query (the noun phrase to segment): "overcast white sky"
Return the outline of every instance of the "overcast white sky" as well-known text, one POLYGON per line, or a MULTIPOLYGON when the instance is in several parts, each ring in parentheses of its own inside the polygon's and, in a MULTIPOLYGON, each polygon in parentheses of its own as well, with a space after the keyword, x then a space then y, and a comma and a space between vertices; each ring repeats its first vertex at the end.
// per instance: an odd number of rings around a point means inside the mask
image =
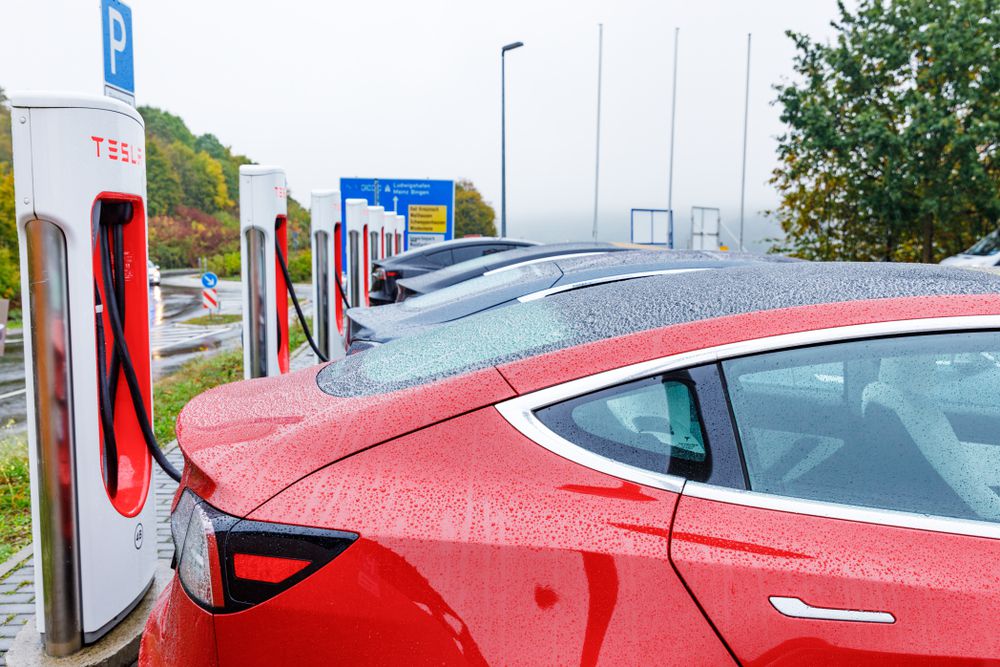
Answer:
MULTIPOLYGON (((336 187, 339 176, 471 178, 500 214, 500 45, 521 39, 527 46, 508 55, 508 224, 510 235, 549 240, 589 238, 592 224, 597 43, 597 22, 605 23, 600 206, 600 239, 627 240, 629 208, 667 206, 671 74, 674 26, 680 27, 674 202, 680 243, 687 239, 691 205, 721 206, 724 223, 735 230, 738 219, 746 34, 753 32, 747 185, 748 240, 776 234, 758 215, 777 201, 767 179, 776 162, 774 137, 781 131, 772 85, 791 73, 792 50, 786 28, 827 38, 836 0, 563 0, 421 0, 343 2, 235 0, 131 0, 136 42, 136 88, 139 103, 160 106, 182 116, 195 133, 209 132, 259 162, 285 166, 293 195, 307 206, 311 188, 336 187)), ((95 93, 101 90, 100 16, 98 0, 36 0, 4 3, 0 52, 0 84, 10 91, 56 89, 95 93)))

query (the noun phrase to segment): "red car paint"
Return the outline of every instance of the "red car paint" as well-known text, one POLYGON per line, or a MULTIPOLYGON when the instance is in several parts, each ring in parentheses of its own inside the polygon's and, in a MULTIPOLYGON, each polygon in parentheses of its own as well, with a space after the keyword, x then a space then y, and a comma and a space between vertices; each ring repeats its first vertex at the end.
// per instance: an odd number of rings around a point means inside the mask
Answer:
POLYGON ((1000 561, 1000 540, 871 524, 734 505, 684 496, 680 499, 671 540, 671 556, 681 575, 743 665, 841 664, 862 665, 927 665, 956 656, 967 656, 966 664, 1000 664, 1000 638, 996 618, 1000 587, 996 564, 1000 561), (787 618, 772 607, 768 599, 772 595, 799 597, 813 606, 865 610, 889 610, 897 619, 892 625, 787 618))
POLYGON ((187 486, 215 506, 233 515, 243 516, 297 480, 326 465, 362 449, 459 414, 513 397, 514 393, 495 369, 485 369, 440 383, 418 386, 388 395, 336 398, 323 393, 316 384, 317 366, 285 375, 229 384, 201 394, 186 406, 177 420, 177 435, 187 461, 181 487, 187 486))
POLYGON ((733 664, 733 654, 743 664, 928 664, 962 655, 982 657, 979 665, 1000 654, 992 617, 1000 587, 995 572, 1000 542, 733 506, 639 486, 565 460, 522 436, 490 406, 509 397, 612 368, 719 344, 821 328, 916 318, 999 313, 1000 296, 884 300, 804 307, 714 319, 597 342, 385 395, 340 399, 322 394, 315 384, 316 369, 233 385, 200 396, 183 412, 177 435, 190 463, 183 482, 224 512, 261 521, 358 532, 361 539, 312 576, 244 612, 212 615, 195 606, 175 581, 154 611, 139 664, 172 665, 176 650, 228 664, 327 664, 334 662, 429 664, 733 664), (891 608, 898 620, 874 640, 875 628, 862 624, 786 619, 770 606, 767 595, 798 595, 811 604, 863 609, 891 608), (212 621, 214 635, 184 629, 173 616, 212 621))
POLYGON ((189 598, 175 576, 156 602, 142 634, 140 650, 140 664, 147 665, 216 667, 220 664, 216 658, 214 617, 200 608, 189 598))
POLYGON ((318 664, 330 661, 348 664, 636 664, 657 655, 657 664, 732 665, 731 658, 681 584, 670 563, 667 538, 677 494, 626 484, 558 457, 518 434, 491 406, 424 429, 359 454, 309 476, 251 514, 257 520, 302 523, 328 528, 352 526, 363 538, 313 576, 275 598, 243 612, 214 618, 222 665, 318 664), (281 642, 251 642, 248 636, 281 636, 281 642), (405 456, 407 474, 398 474, 400 458, 405 456))

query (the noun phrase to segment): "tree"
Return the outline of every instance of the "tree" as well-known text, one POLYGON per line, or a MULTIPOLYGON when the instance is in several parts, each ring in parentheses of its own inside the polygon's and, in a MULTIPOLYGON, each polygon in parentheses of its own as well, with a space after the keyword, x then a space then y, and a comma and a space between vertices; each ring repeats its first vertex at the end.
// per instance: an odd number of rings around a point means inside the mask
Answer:
POLYGON ((19 269, 19 254, 16 224, 16 217, 13 174, 6 162, 0 162, 0 298, 12 299, 17 300, 20 296, 19 269))
POLYGON ((779 139, 779 164, 771 180, 782 197, 776 215, 787 235, 787 251, 815 259, 870 259, 934 261, 966 247, 1000 222, 1000 166, 997 161, 1000 133, 1000 70, 994 63, 1000 44, 1000 4, 990 0, 909 0, 905 2, 861 1, 853 13, 840 1, 835 42, 822 45, 801 34, 788 32, 798 51, 793 64, 800 81, 777 86, 781 117, 789 128, 779 139))
POLYGON ((12 162, 12 136, 11 138, 10 110, 7 105, 8 99, 2 87, 0 87, 0 163, 6 162, 8 163, 12 162))
POLYGON ((159 139, 151 135, 147 139, 146 148, 147 205, 150 216, 162 216, 170 214, 183 200, 183 192, 180 177, 169 158, 165 155, 159 139))
POLYGON ((497 232, 494 222, 496 217, 496 213, 491 205, 484 201, 482 196, 470 180, 463 179, 455 183, 455 236, 476 235, 495 236, 497 232))

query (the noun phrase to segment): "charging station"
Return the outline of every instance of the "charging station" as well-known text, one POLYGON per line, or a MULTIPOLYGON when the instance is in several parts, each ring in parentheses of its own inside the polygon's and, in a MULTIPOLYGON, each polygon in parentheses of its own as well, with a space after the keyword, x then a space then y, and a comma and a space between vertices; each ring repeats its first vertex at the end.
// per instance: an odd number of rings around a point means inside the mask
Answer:
POLYGON ((367 226, 365 238, 366 242, 364 261, 364 284, 365 288, 364 301, 365 306, 370 305, 368 295, 370 288, 371 275, 374 268, 373 262, 381 257, 382 240, 384 236, 385 212, 383 206, 368 206, 368 213, 367 226))
POLYGON ((343 263, 342 251, 343 237, 340 194, 338 190, 314 190, 311 194, 311 231, 313 298, 314 309, 313 324, 317 345, 328 359, 332 356, 334 345, 334 336, 344 334, 344 312, 343 301, 338 284, 340 267, 343 263))
POLYGON ((151 502, 151 384, 148 309, 145 151, 143 118, 130 106, 106 97, 31 94, 12 97, 13 159, 25 329, 24 340, 37 622, 47 653, 56 657, 70 654, 108 633, 137 605, 153 581, 157 561, 155 503, 151 502))
POLYGON ((279 375, 288 371, 290 354, 289 345, 288 289, 278 263, 277 250, 287 259, 287 191, 285 171, 279 167, 255 165, 242 165, 239 170, 240 180, 241 273, 243 297, 243 327, 244 375, 246 379, 279 375))
POLYGON ((368 206, 366 199, 352 199, 345 200, 345 224, 347 232, 346 251, 346 283, 345 287, 351 307, 368 306, 368 274, 365 273, 367 262, 368 206))
POLYGON ((400 216, 393 212, 386 212, 385 216, 384 250, 383 257, 389 257, 399 253, 397 242, 397 232, 400 216))
POLYGON ((397 212, 395 216, 396 220, 394 243, 394 254, 399 254, 403 252, 404 238, 406 226, 406 219, 404 215, 397 212))

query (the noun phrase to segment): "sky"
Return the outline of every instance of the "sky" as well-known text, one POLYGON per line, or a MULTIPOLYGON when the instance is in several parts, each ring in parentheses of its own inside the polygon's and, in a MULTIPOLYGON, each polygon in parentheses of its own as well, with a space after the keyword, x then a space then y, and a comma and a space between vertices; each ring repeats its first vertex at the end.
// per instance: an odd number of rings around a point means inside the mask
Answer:
MULTIPOLYGON (((470 179, 500 214, 500 46, 522 40, 526 46, 507 54, 507 234, 544 241, 590 239, 594 204, 598 23, 604 24, 599 215, 600 240, 628 241, 630 208, 667 208, 674 29, 680 27, 673 191, 676 244, 688 243, 692 206, 719 207, 725 229, 738 233, 747 34, 752 33, 746 189, 746 247, 761 251, 781 230, 762 214, 779 202, 767 179, 776 165, 776 138, 782 131, 773 85, 791 77, 794 50, 784 31, 791 29, 824 40, 831 38, 836 0, 571 0, 421 0, 346 2, 231 0, 132 0, 137 103, 158 106, 181 116, 196 134, 207 132, 258 162, 286 167, 291 194, 308 207, 310 190, 337 186, 340 176, 470 179)), ((102 89, 100 14, 98 0, 7 1, 3 10, 4 37, 0 42, 0 85, 7 90, 55 90, 99 93, 102 89)))

